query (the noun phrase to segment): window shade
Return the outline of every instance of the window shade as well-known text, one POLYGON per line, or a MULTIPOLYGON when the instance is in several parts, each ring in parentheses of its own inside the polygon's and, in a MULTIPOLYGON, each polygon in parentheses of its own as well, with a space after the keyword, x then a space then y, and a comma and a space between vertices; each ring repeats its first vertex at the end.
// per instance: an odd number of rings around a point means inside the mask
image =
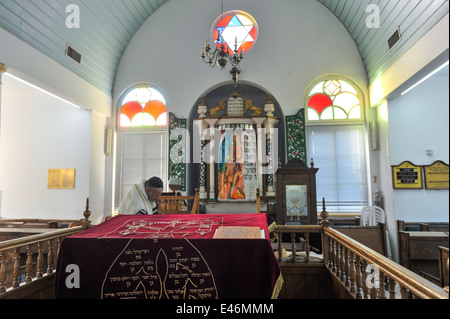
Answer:
POLYGON ((368 194, 365 150, 364 125, 339 125, 337 126, 308 126, 306 129, 307 135, 308 157, 314 159, 315 167, 320 168, 316 176, 318 211, 322 211, 322 198, 326 199, 326 208, 328 212, 360 212, 363 207, 368 205, 368 194))
POLYGON ((116 179, 115 202, 115 207, 118 208, 123 198, 131 187, 135 184, 140 182, 144 179, 148 179, 154 176, 160 177, 166 185, 167 177, 167 132, 162 132, 133 133, 119 133, 117 140, 117 148, 118 152, 116 157, 117 161, 116 166, 116 179))

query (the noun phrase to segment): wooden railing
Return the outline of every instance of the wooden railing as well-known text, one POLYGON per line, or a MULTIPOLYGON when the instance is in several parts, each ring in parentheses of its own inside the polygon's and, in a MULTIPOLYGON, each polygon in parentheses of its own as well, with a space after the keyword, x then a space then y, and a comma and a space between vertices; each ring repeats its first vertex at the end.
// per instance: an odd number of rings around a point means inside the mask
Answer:
POLYGON ((448 299, 449 295, 447 291, 404 267, 332 228, 319 225, 302 225, 300 226, 277 226, 275 230, 276 237, 278 237, 278 259, 280 263, 293 262, 309 262, 310 250, 309 233, 322 233, 322 254, 324 265, 328 271, 348 294, 350 298, 361 299, 448 299), (292 255, 288 258, 282 258, 282 244, 280 238, 285 233, 291 234, 292 242, 292 255), (303 234, 306 259, 295 258, 297 246, 295 240, 297 234, 303 234))
POLYGON ((0 298, 18 289, 31 284, 53 274, 56 270, 57 259, 62 240, 66 237, 75 234, 88 228, 91 223, 89 220, 90 213, 89 209, 89 200, 87 200, 86 210, 83 214, 85 219, 81 221, 81 226, 78 226, 65 229, 61 229, 46 233, 28 236, 16 239, 0 242, 0 298), (25 258, 25 263, 21 262, 25 258))
POLYGON ((374 299, 409 299, 413 298, 418 299, 448 299, 449 297, 445 290, 395 262, 344 235, 333 228, 323 227, 323 243, 324 263, 330 271, 350 292, 357 299, 365 299, 369 298, 374 299))

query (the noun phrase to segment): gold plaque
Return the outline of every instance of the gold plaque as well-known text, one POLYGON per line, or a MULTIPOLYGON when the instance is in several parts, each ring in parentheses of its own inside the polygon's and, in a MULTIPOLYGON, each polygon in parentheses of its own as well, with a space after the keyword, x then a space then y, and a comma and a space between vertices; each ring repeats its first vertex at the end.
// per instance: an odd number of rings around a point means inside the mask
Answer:
POLYGON ((426 189, 449 189, 449 165, 441 161, 435 161, 432 165, 424 166, 425 186, 426 189))
POLYGON ((408 161, 404 161, 404 162, 397 166, 392 166, 392 170, 393 186, 394 189, 422 189, 423 187, 422 170, 422 166, 417 166, 412 163, 408 161))
POLYGON ((49 169, 48 172, 48 186, 47 184, 48 189, 74 189, 75 187, 75 169, 49 169))

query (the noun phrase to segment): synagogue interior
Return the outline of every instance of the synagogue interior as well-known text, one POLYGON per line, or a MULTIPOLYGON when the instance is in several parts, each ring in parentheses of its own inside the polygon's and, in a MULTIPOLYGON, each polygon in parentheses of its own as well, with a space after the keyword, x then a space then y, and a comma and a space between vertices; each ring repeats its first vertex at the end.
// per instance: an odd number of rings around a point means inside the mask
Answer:
MULTIPOLYGON (((449 0, 282 0, 212 0, 0 1, 0 299, 335 299, 449 299, 449 240, 449 0)), ((272 310, 268 308, 245 308, 241 311, 272 310)))

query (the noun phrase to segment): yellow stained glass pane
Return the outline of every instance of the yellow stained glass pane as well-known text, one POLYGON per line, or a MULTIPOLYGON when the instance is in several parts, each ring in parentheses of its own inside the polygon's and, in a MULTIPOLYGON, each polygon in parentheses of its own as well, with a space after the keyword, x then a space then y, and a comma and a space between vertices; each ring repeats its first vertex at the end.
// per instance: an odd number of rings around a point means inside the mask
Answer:
POLYGON ((309 94, 309 96, 311 96, 318 93, 323 93, 323 88, 324 82, 321 82, 319 83, 313 87, 309 94))
POLYGON ((355 95, 351 93, 345 92, 346 93, 341 93, 337 95, 335 99, 333 104, 342 108, 347 112, 349 112, 355 105, 359 105, 360 103, 359 99, 355 95))
POLYGON ((333 108, 331 107, 329 107, 325 109, 322 113, 320 119, 323 120, 332 120, 333 118, 333 108))
POLYGON ((120 126, 125 127, 129 127, 131 126, 131 122, 127 116, 123 114, 121 114, 120 117, 120 126))
POLYGON ((143 88, 139 88, 136 92, 136 101, 142 104, 146 104, 147 103, 151 100, 152 96, 152 93, 150 89, 146 87, 141 87, 143 88))
POLYGON ((351 85, 344 81, 340 80, 341 88, 341 92, 349 92, 355 94, 356 96, 358 95, 355 89, 351 85))
POLYGON ((314 109, 310 108, 308 108, 308 120, 319 120, 319 118, 318 114, 314 109))
POLYGON ((159 126, 167 125, 167 113, 164 113, 160 115, 156 121, 156 125, 159 126))
POLYGON ((324 92, 329 95, 332 96, 334 96, 340 93, 341 91, 341 86, 339 81, 335 80, 329 80, 325 82, 324 87, 324 92))
POLYGON ((346 112, 342 109, 338 107, 335 107, 333 108, 334 112, 334 119, 347 119, 347 116, 346 112))
POLYGON ((357 119, 361 118, 361 109, 360 105, 356 106, 349 112, 349 119, 357 119))
POLYGON ((131 122, 131 126, 135 127, 142 126, 154 126, 156 123, 154 119, 150 114, 146 113, 143 112, 138 114, 133 118, 131 122))

